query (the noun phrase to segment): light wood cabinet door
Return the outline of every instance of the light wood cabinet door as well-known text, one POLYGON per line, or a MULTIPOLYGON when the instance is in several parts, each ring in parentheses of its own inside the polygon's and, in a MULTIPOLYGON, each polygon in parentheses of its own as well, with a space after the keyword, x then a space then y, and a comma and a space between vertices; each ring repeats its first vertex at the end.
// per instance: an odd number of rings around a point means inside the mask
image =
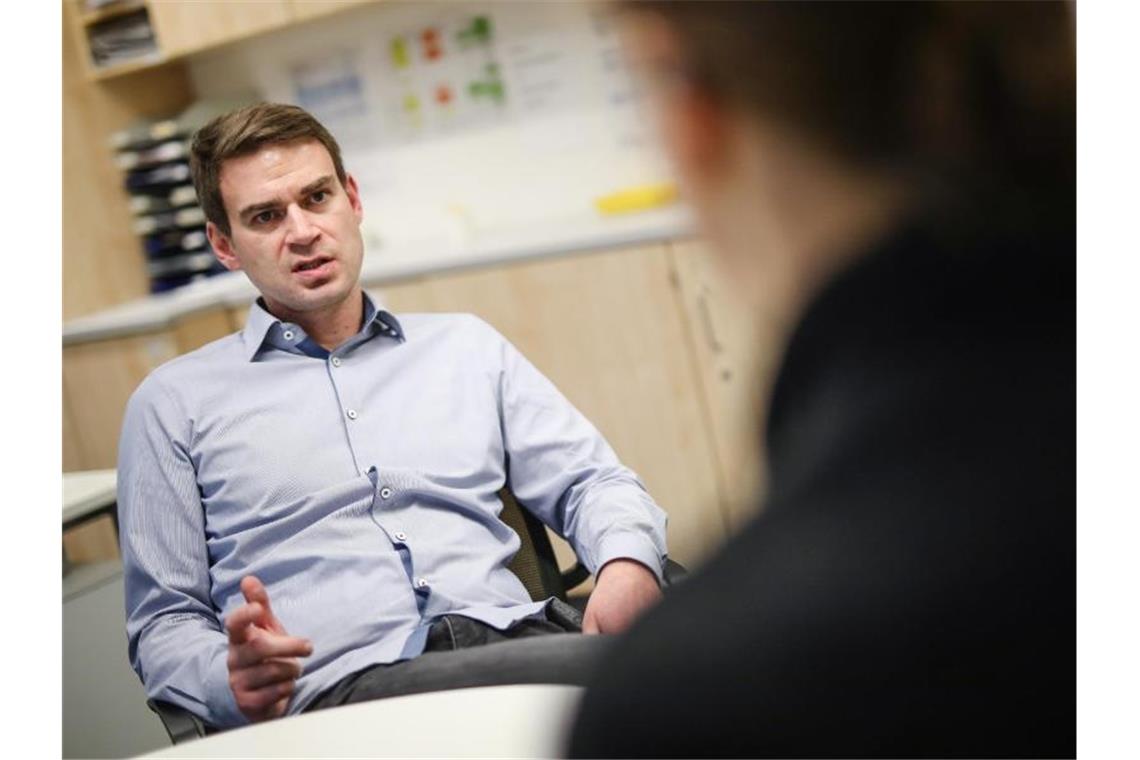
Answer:
POLYGON ((722 497, 731 530, 735 530, 756 513, 765 487, 762 438, 764 415, 784 341, 783 331, 774 323, 761 321, 737 298, 706 245, 698 241, 670 243, 672 260, 677 272, 682 303, 692 337, 701 393, 708 410, 709 421, 722 497))
POLYGON ((77 429, 72 419, 72 415, 66 393, 63 392, 61 402, 62 434, 62 467, 64 472, 85 469, 80 445, 77 439, 77 429))
POLYGON ((240 305, 238 306, 232 306, 227 309, 227 313, 230 325, 230 330, 234 332, 243 330, 248 319, 250 309, 250 305, 240 305))
MULTIPOLYGON (((497 328, 601 431, 623 462, 637 472, 656 501, 669 513, 669 555, 691 568, 724 540, 726 529, 717 487, 715 461, 702 405, 700 388, 668 252, 664 244, 523 263, 491 269, 437 276, 377 290, 389 311, 473 312, 497 328)), ((555 548, 563 565, 569 549, 559 542, 555 548)))
POLYGON ((63 379, 65 423, 64 436, 70 439, 70 463, 73 469, 91 469, 114 468, 117 463, 117 449, 124 411, 128 399, 147 374, 164 362, 232 332, 229 316, 224 310, 217 309, 185 317, 168 330, 155 333, 67 346, 63 350, 63 379))
POLYGON ((236 331, 232 325, 229 312, 221 308, 216 308, 188 316, 177 321, 171 331, 178 354, 187 353, 236 331))
POLYGON ((69 346, 65 348, 63 354, 63 382, 66 408, 70 409, 74 437, 78 444, 82 469, 116 468, 118 440, 126 404, 131 394, 151 370, 178 354, 176 344, 170 333, 159 333, 69 346))
POLYGON ((291 5, 294 18, 298 21, 302 21, 327 16, 346 9, 376 4, 382 0, 291 0, 291 5))
POLYGON ((292 8, 287 0, 260 0, 245 2, 230 0, 149 0, 148 7, 150 19, 161 51, 168 56, 187 54, 284 26, 292 21, 292 8))

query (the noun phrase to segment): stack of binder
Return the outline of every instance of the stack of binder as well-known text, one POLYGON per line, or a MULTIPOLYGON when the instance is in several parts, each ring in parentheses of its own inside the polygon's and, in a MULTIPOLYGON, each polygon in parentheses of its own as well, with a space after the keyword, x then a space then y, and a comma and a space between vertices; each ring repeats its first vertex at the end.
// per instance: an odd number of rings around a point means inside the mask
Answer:
POLYGON ((233 103, 197 104, 175 119, 142 123, 113 134, 110 141, 118 167, 124 171, 124 185, 130 197, 134 233, 140 237, 149 275, 151 293, 165 292, 226 271, 216 260, 204 230, 205 218, 192 183, 188 159, 189 140, 192 132, 215 115, 233 107, 233 103))
POLYGON ((156 39, 145 7, 140 7, 137 11, 100 22, 90 27, 87 32, 87 39, 93 65, 97 68, 104 68, 145 59, 157 59, 159 55, 156 39))

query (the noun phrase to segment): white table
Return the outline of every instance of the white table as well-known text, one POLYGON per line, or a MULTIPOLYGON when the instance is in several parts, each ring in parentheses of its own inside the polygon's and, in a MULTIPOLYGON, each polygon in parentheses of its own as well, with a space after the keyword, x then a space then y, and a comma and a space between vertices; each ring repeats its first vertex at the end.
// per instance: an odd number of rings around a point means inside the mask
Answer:
POLYGON ((563 753, 564 742, 582 692, 582 687, 559 685, 511 685, 453 690, 386 699, 328 709, 244 727, 141 756, 157 758, 294 758, 331 757, 352 758, 375 757, 557 757, 563 753))
POLYGON ((113 517, 116 501, 117 474, 115 469, 67 472, 63 474, 63 508, 62 513, 63 527, 64 531, 108 511, 113 517))

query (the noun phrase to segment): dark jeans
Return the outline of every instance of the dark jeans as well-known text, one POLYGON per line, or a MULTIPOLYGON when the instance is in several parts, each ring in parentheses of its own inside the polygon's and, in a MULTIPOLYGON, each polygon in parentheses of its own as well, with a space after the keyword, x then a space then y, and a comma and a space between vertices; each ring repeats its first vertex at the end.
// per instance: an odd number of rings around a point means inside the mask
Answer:
POLYGON ((430 626, 424 653, 410 660, 371 666, 346 677, 307 706, 306 712, 340 705, 449 689, 512 684, 560 684, 585 685, 602 653, 609 644, 608 637, 581 635, 581 613, 567 604, 553 599, 542 618, 529 618, 501 631, 476 620, 456 615, 445 615, 430 626))

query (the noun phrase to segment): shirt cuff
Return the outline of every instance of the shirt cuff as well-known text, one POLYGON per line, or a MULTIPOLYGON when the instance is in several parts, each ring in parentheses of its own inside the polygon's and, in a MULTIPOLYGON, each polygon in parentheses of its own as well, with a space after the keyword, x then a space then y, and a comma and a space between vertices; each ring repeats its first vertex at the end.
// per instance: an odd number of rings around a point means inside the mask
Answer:
POLYGON ((615 559, 632 559, 646 566, 656 577, 659 585, 663 585, 663 559, 658 553, 653 541, 642 534, 627 532, 617 532, 604 535, 595 554, 596 565, 593 569, 595 576, 605 564, 615 559))
POLYGON ((229 673, 227 663, 228 648, 222 647, 210 662, 207 687, 209 715, 206 722, 217 728, 226 728, 247 725, 250 721, 237 706, 235 696, 229 684, 229 673))

